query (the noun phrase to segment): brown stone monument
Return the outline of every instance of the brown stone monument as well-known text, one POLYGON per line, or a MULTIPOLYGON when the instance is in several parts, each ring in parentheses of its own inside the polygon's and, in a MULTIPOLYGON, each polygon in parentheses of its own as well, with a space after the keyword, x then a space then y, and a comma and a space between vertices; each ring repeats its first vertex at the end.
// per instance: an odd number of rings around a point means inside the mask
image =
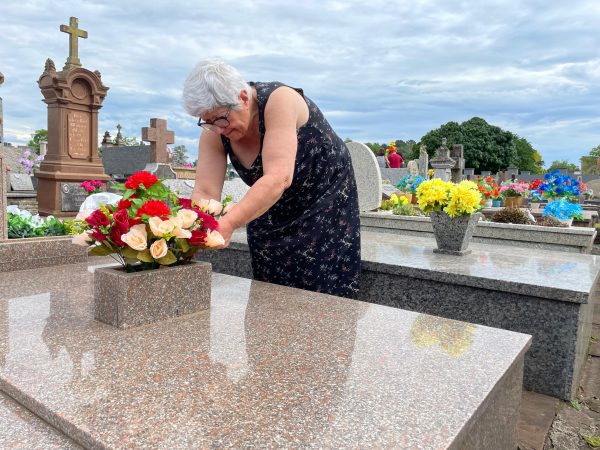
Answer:
POLYGON ((171 159, 166 145, 174 143, 174 131, 167 130, 167 121, 163 119, 151 118, 150 123, 151 127, 142 127, 142 141, 150 142, 150 156, 149 161, 144 170, 154 174, 161 179, 173 179, 177 177, 170 164, 171 159))
POLYGON ((79 186, 80 181, 93 179, 105 181, 109 180, 109 176, 105 174, 103 165, 97 153, 98 143, 98 112, 109 88, 103 85, 98 71, 92 72, 82 67, 78 55, 78 37, 87 38, 87 32, 78 29, 77 18, 71 17, 69 26, 61 25, 60 30, 70 34, 70 47, 69 56, 62 71, 57 72, 53 61, 48 59, 43 73, 38 82, 48 108, 48 151, 36 175, 38 179, 38 202, 40 215, 70 216, 78 210, 77 201, 85 199, 85 194, 79 186))
POLYGON ((6 181, 5 177, 7 176, 3 158, 0 154, 0 241, 8 239, 8 235, 6 209, 7 204, 6 187, 6 181))

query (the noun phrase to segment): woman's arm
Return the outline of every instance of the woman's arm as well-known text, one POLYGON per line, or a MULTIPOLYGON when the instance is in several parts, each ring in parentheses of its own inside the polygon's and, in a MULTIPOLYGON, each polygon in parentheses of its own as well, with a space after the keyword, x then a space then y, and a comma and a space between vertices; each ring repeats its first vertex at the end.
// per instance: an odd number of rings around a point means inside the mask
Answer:
POLYGON ((297 134, 296 130, 308 120, 308 108, 305 101, 300 94, 288 87, 281 87, 274 91, 271 95, 265 109, 265 126, 266 130, 262 149, 263 175, 251 188, 241 200, 231 211, 220 220, 221 233, 227 244, 233 231, 264 214, 271 206, 277 202, 284 192, 292 184, 297 148, 297 134))
POLYGON ((215 199, 220 201, 225 175, 227 161, 220 135, 207 131, 202 131, 199 141, 198 156, 195 186, 191 197, 193 201, 197 202, 201 199, 215 199))

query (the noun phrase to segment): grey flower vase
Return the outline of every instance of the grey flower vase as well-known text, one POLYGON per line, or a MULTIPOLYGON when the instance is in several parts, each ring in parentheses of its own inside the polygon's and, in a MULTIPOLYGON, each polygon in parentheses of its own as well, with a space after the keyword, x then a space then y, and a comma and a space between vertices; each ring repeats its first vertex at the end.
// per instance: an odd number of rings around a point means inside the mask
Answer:
POLYGON ((465 255, 471 252, 468 247, 473 235, 476 225, 480 218, 480 213, 475 213, 468 216, 456 216, 452 219, 447 213, 440 211, 432 211, 430 215, 436 241, 438 248, 433 250, 436 253, 440 253, 460 256, 465 255))

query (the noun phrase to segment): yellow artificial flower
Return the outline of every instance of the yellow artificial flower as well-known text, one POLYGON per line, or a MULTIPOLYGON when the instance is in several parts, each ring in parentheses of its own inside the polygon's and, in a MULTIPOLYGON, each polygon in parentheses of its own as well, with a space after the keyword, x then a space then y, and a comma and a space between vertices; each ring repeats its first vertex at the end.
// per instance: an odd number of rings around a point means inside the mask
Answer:
POLYGON ((402 195, 402 196, 399 197, 399 202, 403 205, 405 205, 409 203, 408 199, 407 198, 407 197, 402 195))
POLYGON ((395 194, 391 194, 390 199, 393 203, 394 205, 398 205, 399 201, 399 200, 396 194, 394 193, 395 194))

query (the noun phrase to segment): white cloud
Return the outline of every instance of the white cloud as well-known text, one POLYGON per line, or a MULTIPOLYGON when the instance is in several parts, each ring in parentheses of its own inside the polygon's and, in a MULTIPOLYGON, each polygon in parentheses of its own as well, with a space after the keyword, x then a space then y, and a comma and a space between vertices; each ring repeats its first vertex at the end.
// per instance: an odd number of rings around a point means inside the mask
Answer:
POLYGON ((68 38, 57 30, 72 15, 79 17, 79 26, 89 32, 89 39, 80 41, 80 57, 85 67, 101 71, 103 82, 111 88, 99 115, 99 131, 112 130, 121 122, 125 136, 138 136, 151 117, 166 118, 178 141, 194 153, 199 132, 194 118, 185 115, 180 100, 181 84, 197 60, 216 55, 235 65, 249 80, 277 80, 304 88, 306 94, 318 103, 342 138, 382 142, 397 138, 417 140, 428 131, 450 120, 459 122, 477 116, 527 138, 547 161, 567 158, 574 162, 600 142, 597 106, 600 102, 600 59, 597 52, 597 25, 600 21, 600 5, 594 0, 565 3, 560 0, 520 2, 516 0, 488 0, 481 2, 414 1, 308 1, 292 3, 267 0, 222 1, 209 3, 158 0, 118 2, 68 0, 53 8, 41 0, 22 0, 3 3, 0 26, 3 30, 3 43, 0 47, 0 69, 7 79, 0 90, 4 103, 6 141, 26 142, 33 130, 46 127, 46 108, 36 83, 49 56, 61 68, 67 56, 68 38))

